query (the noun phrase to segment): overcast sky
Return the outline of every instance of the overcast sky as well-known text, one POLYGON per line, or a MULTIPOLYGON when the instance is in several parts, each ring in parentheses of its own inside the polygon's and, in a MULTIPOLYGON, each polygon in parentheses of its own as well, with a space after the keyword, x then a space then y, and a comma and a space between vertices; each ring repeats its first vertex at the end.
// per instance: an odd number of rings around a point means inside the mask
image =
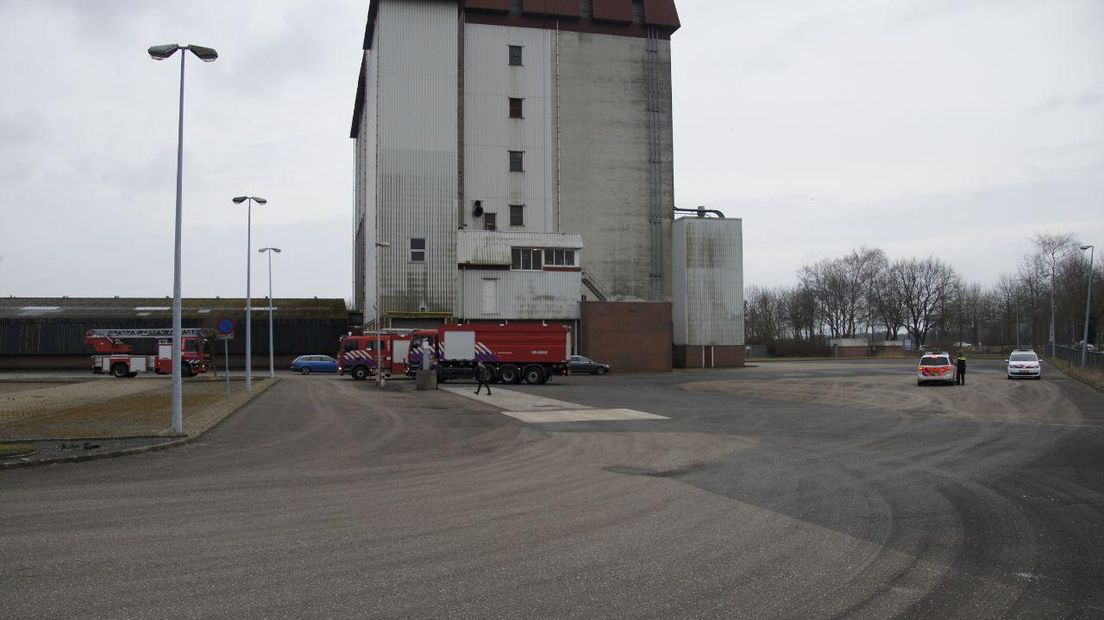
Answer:
MULTIPOLYGON (((790 284, 801 265, 863 245, 883 247, 891 257, 940 254, 971 280, 986 284, 1014 268, 1036 232, 1073 232, 1087 243, 1104 244, 1104 2, 972 0, 811 2, 677 0, 682 27, 672 38, 676 206, 717 208, 744 221, 746 284, 790 284)), ((285 249, 275 260, 275 296, 350 297, 353 143, 348 136, 368 0, 296 1, 0 0, 0 294, 21 296, 148 296, 171 295, 178 61, 154 62, 145 51, 151 44, 189 42, 216 47, 221 58, 207 65, 190 56, 186 70, 183 295, 244 295, 245 209, 229 202, 233 195, 256 194, 271 201, 253 211, 254 248, 270 245, 285 249)), ((265 262, 254 250, 254 295, 267 291, 265 262)))

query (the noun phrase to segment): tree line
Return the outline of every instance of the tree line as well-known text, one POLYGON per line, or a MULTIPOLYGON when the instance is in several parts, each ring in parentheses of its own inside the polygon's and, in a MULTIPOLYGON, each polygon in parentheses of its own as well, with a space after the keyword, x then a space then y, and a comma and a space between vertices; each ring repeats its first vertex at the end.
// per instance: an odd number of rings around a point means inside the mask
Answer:
MULTIPOLYGON (((954 343, 999 347, 1042 347, 1051 341, 1053 307, 1053 339, 1058 345, 1075 343, 1082 339, 1089 272, 1089 255, 1072 234, 1035 234, 1031 248, 1013 272, 1002 274, 996 283, 987 287, 970 281, 949 264, 937 256, 890 259, 882 249, 861 247, 841 257, 824 259, 799 269, 795 285, 776 287, 749 286, 745 292, 745 342, 750 345, 765 345, 773 355, 826 355, 831 338, 909 339, 915 345, 952 348, 954 343)), ((1104 271, 1097 260, 1093 270, 1093 298, 1090 310, 1090 343, 1096 342, 1100 317, 1104 317, 1104 271)))

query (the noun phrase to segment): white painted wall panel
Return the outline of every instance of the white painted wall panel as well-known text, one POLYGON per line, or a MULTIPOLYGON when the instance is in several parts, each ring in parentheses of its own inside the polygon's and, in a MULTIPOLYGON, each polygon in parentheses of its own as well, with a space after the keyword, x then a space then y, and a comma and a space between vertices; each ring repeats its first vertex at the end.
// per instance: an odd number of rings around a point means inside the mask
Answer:
POLYGON ((472 216, 470 207, 473 200, 481 200, 485 211, 497 214, 499 229, 509 229, 509 204, 525 204, 525 227, 513 229, 540 232, 556 232, 553 85, 553 32, 547 30, 466 24, 464 34, 464 77, 465 99, 464 137, 465 197, 468 204, 465 209, 465 224, 470 228, 482 228, 482 221, 472 216), (524 173, 509 173, 507 152, 511 150, 524 151, 524 173), (508 65, 508 48, 511 44, 523 46, 523 67, 508 65), (523 98, 523 119, 509 119, 509 97, 523 98))
POLYGON ((581 281, 579 272, 520 271, 503 270, 465 270, 460 272, 462 307, 461 319, 508 319, 513 320, 578 319, 581 281), (495 279, 496 302, 497 314, 488 314, 483 311, 486 303, 483 296, 486 291, 483 284, 484 279, 495 279))

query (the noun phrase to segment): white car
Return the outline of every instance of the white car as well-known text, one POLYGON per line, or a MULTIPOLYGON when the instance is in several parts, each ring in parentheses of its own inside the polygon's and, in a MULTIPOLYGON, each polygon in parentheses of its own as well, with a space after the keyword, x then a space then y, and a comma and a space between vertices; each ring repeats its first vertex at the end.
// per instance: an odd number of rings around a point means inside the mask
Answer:
POLYGON ((1008 379, 1019 378, 1028 378, 1041 379, 1041 363, 1039 357, 1034 351, 1028 350, 1014 350, 1007 361, 1007 373, 1008 379))

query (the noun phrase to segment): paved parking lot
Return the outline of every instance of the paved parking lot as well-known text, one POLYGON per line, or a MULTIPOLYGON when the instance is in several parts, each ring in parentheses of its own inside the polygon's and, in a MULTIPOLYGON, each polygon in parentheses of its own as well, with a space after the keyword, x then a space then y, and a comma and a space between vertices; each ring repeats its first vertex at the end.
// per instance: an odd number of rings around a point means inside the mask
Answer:
POLYGON ((777 362, 746 369, 558 379, 546 386, 495 386, 491 400, 442 391, 414 392, 410 383, 392 382, 382 394, 371 384, 320 376, 287 378, 199 441, 177 449, 107 461, 0 472, 1 596, 12 617, 79 614, 98 616, 461 616, 815 617, 908 615, 922 617, 1096 617, 1104 613, 1104 397, 1053 372, 1041 381, 1006 381, 997 362, 974 364, 966 387, 916 387, 910 362, 777 362), (580 412, 619 411, 647 415, 580 420, 580 412), (543 414, 530 422, 500 412, 543 414))

